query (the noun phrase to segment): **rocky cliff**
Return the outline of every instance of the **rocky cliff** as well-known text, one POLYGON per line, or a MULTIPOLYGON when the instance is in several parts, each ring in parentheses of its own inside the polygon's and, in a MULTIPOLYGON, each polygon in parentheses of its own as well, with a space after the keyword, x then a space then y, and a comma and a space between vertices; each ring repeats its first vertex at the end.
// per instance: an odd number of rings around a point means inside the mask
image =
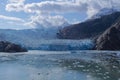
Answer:
POLYGON ((95 49, 100 50, 120 50, 120 17, 117 22, 109 28, 101 35, 96 39, 96 44, 95 49))
POLYGON ((0 52, 27 52, 27 49, 24 48, 19 45, 12 43, 4 41, 0 41, 0 52))

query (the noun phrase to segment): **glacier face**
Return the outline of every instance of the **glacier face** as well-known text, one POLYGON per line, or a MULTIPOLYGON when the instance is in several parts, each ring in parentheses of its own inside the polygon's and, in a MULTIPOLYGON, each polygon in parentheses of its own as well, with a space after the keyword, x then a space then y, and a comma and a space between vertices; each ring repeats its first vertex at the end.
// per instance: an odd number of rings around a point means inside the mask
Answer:
POLYGON ((91 40, 86 40, 88 39, 84 40, 65 40, 61 39, 63 40, 58 39, 54 39, 48 40, 42 39, 38 41, 37 40, 32 42, 32 41, 28 43, 23 43, 23 45, 24 45, 30 49, 44 50, 53 51, 60 51, 75 50, 89 50, 93 48, 94 46, 94 42, 91 40))
POLYGON ((45 29, 35 29, 19 30, 14 30, 0 29, 0 40, 7 41, 19 44, 25 46, 23 47, 27 47, 29 49, 46 50, 60 51, 73 50, 85 50, 92 49, 94 45, 93 41, 91 40, 65 40, 58 39, 56 38, 57 28, 49 28, 45 29))

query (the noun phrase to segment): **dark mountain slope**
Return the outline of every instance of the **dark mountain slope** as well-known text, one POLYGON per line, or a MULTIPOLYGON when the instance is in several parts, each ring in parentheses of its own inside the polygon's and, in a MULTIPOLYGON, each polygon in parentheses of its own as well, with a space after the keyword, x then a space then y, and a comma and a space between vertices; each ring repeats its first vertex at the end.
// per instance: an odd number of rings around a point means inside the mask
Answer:
POLYGON ((0 41, 0 52, 27 52, 27 49, 22 47, 21 45, 15 44, 10 42, 4 41, 0 41))
POLYGON ((117 22, 108 29, 101 35, 97 38, 96 42, 96 46, 95 49, 100 50, 120 50, 120 18, 117 22))
POLYGON ((102 33, 114 23, 115 23, 119 16, 120 16, 120 12, 114 12, 114 13, 107 15, 103 16, 100 18, 93 19, 77 24, 73 24, 75 25, 68 26, 58 31, 60 32, 57 33, 57 37, 61 39, 78 39, 91 38, 96 36, 102 33))

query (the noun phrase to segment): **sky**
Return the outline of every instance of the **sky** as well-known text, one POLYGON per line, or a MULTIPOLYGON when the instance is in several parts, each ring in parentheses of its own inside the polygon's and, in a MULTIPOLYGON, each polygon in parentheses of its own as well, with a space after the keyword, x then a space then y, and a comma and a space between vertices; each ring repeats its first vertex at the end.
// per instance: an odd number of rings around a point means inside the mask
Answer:
POLYGON ((120 7, 120 1, 118 0, 0 0, 0 29, 25 29, 38 28, 42 28, 55 27, 64 26, 69 24, 73 24, 81 22, 91 17, 100 11, 101 9, 106 8, 110 8, 113 6, 115 6, 116 9, 119 9, 120 7))

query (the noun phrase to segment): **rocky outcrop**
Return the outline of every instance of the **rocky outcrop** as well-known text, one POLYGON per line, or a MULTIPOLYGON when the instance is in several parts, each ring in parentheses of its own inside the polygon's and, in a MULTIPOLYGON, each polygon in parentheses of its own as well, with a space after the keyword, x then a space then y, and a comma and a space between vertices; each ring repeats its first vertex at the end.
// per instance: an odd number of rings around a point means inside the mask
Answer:
POLYGON ((92 19, 87 21, 77 24, 66 27, 62 29, 57 33, 57 37, 61 39, 78 39, 91 38, 95 37, 99 35, 105 31, 107 29, 114 23, 115 23, 119 16, 120 16, 120 12, 114 12, 114 13, 107 15, 100 17, 102 18, 92 19))
POLYGON ((95 49, 100 50, 120 50, 120 18, 117 22, 108 29, 101 35, 96 39, 96 44, 95 49))
POLYGON ((27 49, 24 48, 19 45, 13 43, 2 41, 0 41, 0 52, 27 52, 27 49))

